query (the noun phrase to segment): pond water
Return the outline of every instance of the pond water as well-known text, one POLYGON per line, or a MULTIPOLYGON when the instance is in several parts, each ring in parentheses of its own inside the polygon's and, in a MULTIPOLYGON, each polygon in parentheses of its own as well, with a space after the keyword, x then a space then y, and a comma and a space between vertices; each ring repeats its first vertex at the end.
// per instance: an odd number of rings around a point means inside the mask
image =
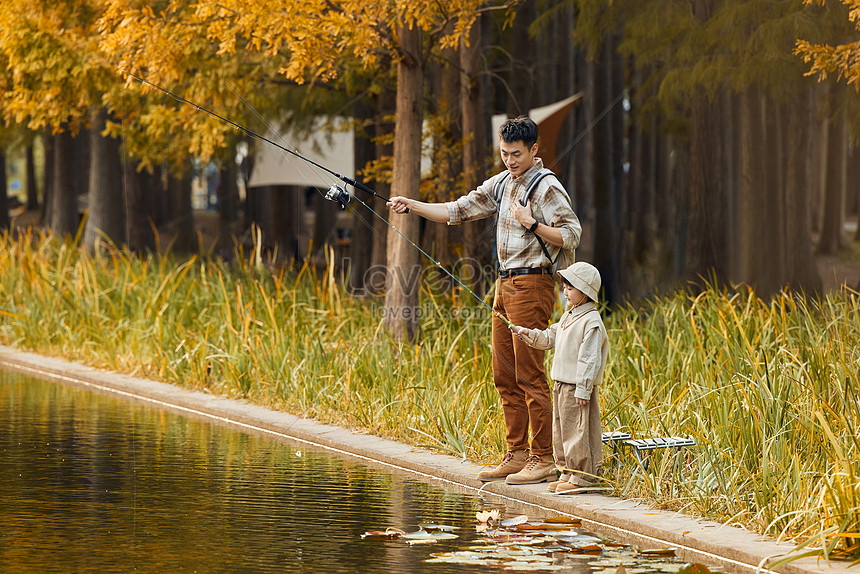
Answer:
MULTIPOLYGON (((589 554, 570 552, 572 542, 557 544, 559 552, 542 552, 542 561, 484 560, 489 566, 463 566, 464 561, 478 562, 499 549, 500 542, 488 542, 476 530, 476 511, 499 509, 502 519, 518 514, 517 510, 487 503, 480 498, 313 451, 96 392, 0 371, 0 572, 329 572, 496 572, 515 567, 530 571, 545 567, 562 568, 568 572, 616 572, 618 564, 627 564, 627 572, 678 571, 681 566, 672 559, 656 559, 634 554, 631 549, 604 544, 589 554), (408 539, 363 537, 364 532, 391 529, 415 532, 423 522, 449 526, 457 537, 428 544, 412 544, 408 539)), ((529 554, 528 546, 509 543, 502 553, 529 554)))

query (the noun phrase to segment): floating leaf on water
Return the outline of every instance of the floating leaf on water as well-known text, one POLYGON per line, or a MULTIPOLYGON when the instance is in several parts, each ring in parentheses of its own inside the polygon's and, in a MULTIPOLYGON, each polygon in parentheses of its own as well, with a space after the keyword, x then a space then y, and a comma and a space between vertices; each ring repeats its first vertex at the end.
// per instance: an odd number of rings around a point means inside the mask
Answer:
POLYGON ((430 533, 423 529, 418 531, 417 531, 406 534, 406 533, 402 534, 401 537, 408 540, 432 539, 434 537, 430 533))
POLYGON ((554 517, 548 518, 543 521, 544 523, 555 524, 581 525, 581 519, 577 518, 572 518, 564 516, 558 516, 554 517))
POLYGON ((616 573, 614 574, 627 574, 627 571, 624 565, 619 565, 616 570, 616 573))
POLYGON ((524 523, 516 526, 516 529, 520 531, 565 531, 569 530, 569 526, 565 525, 557 525, 546 523, 536 524, 524 523))
POLYGON ((419 523, 419 527, 424 530, 430 531, 431 530, 445 532, 449 532, 458 529, 458 527, 454 526, 434 524, 430 523, 419 523))
POLYGON ((501 526, 507 528, 519 525, 524 523, 528 521, 528 516, 524 515, 520 515, 515 517, 514 517, 503 520, 500 522, 501 526))
POLYGON ((533 531, 529 531, 528 534, 534 536, 541 536, 549 538, 551 542, 556 542, 562 538, 567 537, 573 537, 579 534, 575 531, 565 530, 561 531, 553 530, 537 530, 533 531))
POLYGON ((565 566, 554 564, 549 564, 529 562, 519 562, 510 562, 504 565, 505 570, 520 571, 534 571, 538 570, 547 571, 558 571, 566 568, 565 566))
POLYGON ((427 538, 425 539, 409 539, 408 538, 407 543, 411 545, 424 544, 432 544, 437 542, 437 539, 433 538, 427 538))
POLYGON ((679 574, 710 574, 710 571, 705 565, 697 563, 687 564, 683 565, 679 571, 679 574))
POLYGON ((576 553, 589 554, 599 554, 603 552, 603 548, 599 545, 593 544, 586 545, 576 546, 572 547, 571 551, 576 553))
POLYGON ((658 562, 650 565, 659 572, 670 574, 678 574, 682 571, 685 566, 689 566, 689 564, 684 564, 673 562, 658 562))
POLYGON ((560 538, 558 539, 564 542, 575 545, 586 544, 601 544, 603 541, 599 538, 589 535, 581 534, 577 534, 568 537, 560 538))
POLYGON ((425 561, 429 563, 447 563, 486 566, 500 565, 500 561, 476 552, 460 551, 455 552, 434 554, 434 557, 425 561))
POLYGON ((665 549, 642 549, 638 553, 644 556, 649 556, 670 557, 675 556, 675 548, 667 548, 665 549))
POLYGON ((387 538, 392 538, 401 536, 407 533, 403 531, 398 529, 393 528, 389 528, 384 531, 368 531, 363 534, 362 538, 370 537, 387 538))
POLYGON ((490 542, 506 542, 527 543, 532 541, 532 539, 528 537, 515 535, 511 534, 501 534, 497 535, 494 535, 483 537, 482 540, 490 542))
POLYGON ((430 534, 434 539, 439 540, 447 540, 454 539, 458 538, 458 535, 446 532, 434 532, 430 534))

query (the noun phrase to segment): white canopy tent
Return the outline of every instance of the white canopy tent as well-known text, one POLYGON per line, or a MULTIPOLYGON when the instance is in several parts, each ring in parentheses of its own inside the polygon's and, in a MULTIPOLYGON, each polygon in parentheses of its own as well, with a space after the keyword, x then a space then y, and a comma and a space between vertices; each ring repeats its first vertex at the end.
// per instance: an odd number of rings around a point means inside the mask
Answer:
MULTIPOLYGON (((337 173, 355 179, 353 128, 341 126, 341 122, 330 123, 322 119, 310 138, 301 139, 288 130, 283 135, 273 134, 263 134, 268 138, 337 173)), ((256 151, 254 168, 248 187, 279 185, 314 186, 327 189, 334 181, 331 175, 297 157, 265 142, 260 142, 256 151)), ((530 110, 529 115, 540 127, 542 136, 557 137, 558 131, 557 127, 582 94, 577 94, 558 102, 530 110)), ((493 134, 497 133, 506 116, 502 113, 492 116, 493 134)), ((553 152, 554 158, 555 141, 542 141, 542 149, 553 152)), ((422 172, 430 168, 430 157, 422 157, 422 172)))

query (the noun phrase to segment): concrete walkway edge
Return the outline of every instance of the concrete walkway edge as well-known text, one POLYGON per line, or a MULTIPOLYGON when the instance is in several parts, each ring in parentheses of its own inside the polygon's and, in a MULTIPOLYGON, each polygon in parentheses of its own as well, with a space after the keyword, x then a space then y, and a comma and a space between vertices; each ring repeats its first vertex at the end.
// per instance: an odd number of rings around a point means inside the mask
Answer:
MULTIPOLYGON (((302 443, 361 461, 372 466, 381 466, 486 498, 536 507, 546 516, 556 513, 581 517, 584 526, 624 542, 647 548, 673 547, 681 559, 723 569, 728 572, 750 572, 767 570, 760 566, 791 553, 794 545, 760 536, 744 529, 677 513, 655 509, 635 501, 595 494, 558 496, 546 492, 546 484, 515 486, 498 483, 483 484, 475 479, 475 474, 483 468, 458 458, 279 412, 238 400, 225 398, 172 385, 97 369, 60 359, 21 351, 0 345, 0 367, 32 376, 85 387, 99 392, 117 395, 190 416, 206 419, 278 440, 302 443)), ((860 574, 860 567, 848 569, 846 563, 803 558, 782 567, 777 571, 788 574, 833 573, 860 574)))

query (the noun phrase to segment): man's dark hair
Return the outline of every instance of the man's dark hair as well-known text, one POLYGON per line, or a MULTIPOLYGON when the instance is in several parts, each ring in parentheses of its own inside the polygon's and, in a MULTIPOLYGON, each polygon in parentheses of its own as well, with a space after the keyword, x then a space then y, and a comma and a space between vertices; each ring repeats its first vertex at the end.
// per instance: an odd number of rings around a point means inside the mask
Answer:
POLYGON ((522 116, 515 118, 510 118, 504 121, 499 130, 499 136, 502 141, 506 143, 514 143, 522 140, 529 150, 537 142, 538 136, 538 128, 535 122, 530 118, 526 116, 522 116))

